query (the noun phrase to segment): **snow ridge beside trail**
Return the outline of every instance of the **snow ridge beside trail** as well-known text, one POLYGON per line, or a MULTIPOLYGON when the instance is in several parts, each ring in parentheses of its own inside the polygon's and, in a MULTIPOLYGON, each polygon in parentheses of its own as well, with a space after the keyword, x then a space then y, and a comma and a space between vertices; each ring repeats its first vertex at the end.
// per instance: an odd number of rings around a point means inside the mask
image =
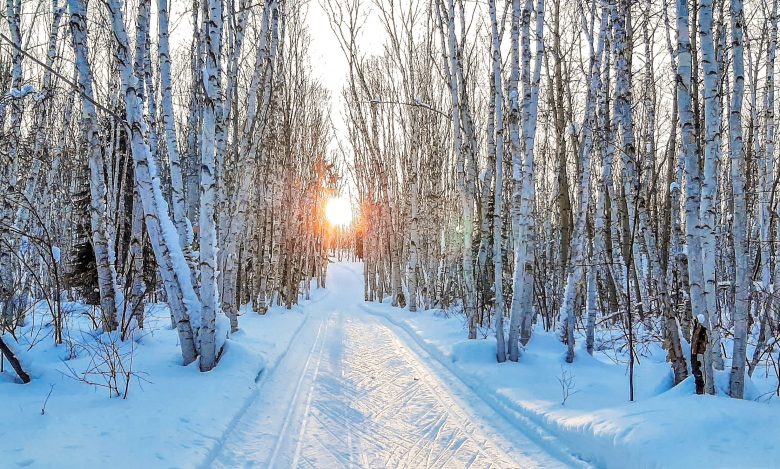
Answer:
MULTIPOLYGON (((176 330, 170 328, 170 312, 163 305, 147 305, 146 329, 134 341, 133 371, 141 377, 132 379, 128 399, 109 399, 101 389, 78 382, 69 376, 68 367, 78 371, 90 368, 90 355, 81 352, 74 358, 67 355, 69 348, 41 342, 25 354, 26 362, 34 374, 33 382, 22 387, 0 374, 0 412, 13 426, 0 426, 0 467, 23 466, 61 469, 91 467, 135 468, 192 467, 208 466, 217 448, 223 446, 240 416, 254 401, 265 377, 276 367, 304 327, 309 314, 308 307, 327 295, 326 290, 313 290, 314 301, 306 301, 290 310, 274 306, 263 316, 248 310, 243 311, 240 330, 227 340, 219 365, 209 373, 200 373, 196 362, 186 367, 181 366, 176 330), (41 415, 41 405, 51 390, 45 415, 41 415)), ((71 337, 91 341, 92 323, 80 310, 88 308, 70 303, 72 321, 70 327, 71 337)))
MULTIPOLYGON (((254 380, 255 386, 251 394, 247 396, 240 408, 236 411, 222 434, 215 442, 207 454, 201 467, 208 468, 212 466, 216 457, 224 447, 232 433, 242 418, 259 397, 260 391, 268 378, 283 359, 287 356, 292 344, 296 342, 302 331, 310 319, 310 314, 306 314, 304 318, 289 337, 277 344, 277 350, 281 345, 281 353, 275 354, 270 362, 264 362, 263 365, 257 373, 254 380)), ((304 311, 308 309, 327 298, 331 294, 329 290, 323 289, 319 291, 319 296, 313 299, 307 301, 302 305, 296 305, 295 307, 304 311)))
POLYGON ((201 466, 205 468, 211 467, 216 456, 220 450, 225 444, 228 438, 249 407, 257 400, 260 390, 266 378, 286 355, 290 344, 297 338, 303 328, 309 320, 308 314, 303 321, 299 324, 287 342, 288 346, 282 348, 283 352, 277 355, 269 362, 264 361, 254 380, 255 386, 251 393, 245 398, 243 404, 234 414, 221 436, 216 440, 207 454, 201 466))

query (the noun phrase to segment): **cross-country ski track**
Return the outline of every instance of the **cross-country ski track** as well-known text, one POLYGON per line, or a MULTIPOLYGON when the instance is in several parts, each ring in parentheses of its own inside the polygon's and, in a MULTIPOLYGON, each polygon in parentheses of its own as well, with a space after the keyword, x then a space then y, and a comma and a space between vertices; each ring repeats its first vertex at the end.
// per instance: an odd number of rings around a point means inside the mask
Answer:
POLYGON ((551 451, 551 441, 542 443, 509 422, 430 356, 403 331, 384 319, 367 313, 360 306, 363 293, 362 278, 353 264, 331 264, 329 271, 327 296, 307 306, 308 316, 287 352, 269 373, 260 377, 258 392, 208 459, 207 466, 221 468, 456 468, 567 467, 584 465, 581 461, 551 451))

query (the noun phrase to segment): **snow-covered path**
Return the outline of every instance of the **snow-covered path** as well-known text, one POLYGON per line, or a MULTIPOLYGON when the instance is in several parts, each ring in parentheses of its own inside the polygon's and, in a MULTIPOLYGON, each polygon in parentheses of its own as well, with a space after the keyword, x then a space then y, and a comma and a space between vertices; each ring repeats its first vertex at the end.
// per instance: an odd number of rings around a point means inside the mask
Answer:
POLYGON ((329 268, 329 295, 309 307, 309 317, 291 347, 271 374, 264 376, 256 399, 224 439, 224 443, 209 461, 209 466, 226 468, 243 467, 279 468, 302 467, 327 468, 352 467, 404 468, 507 467, 559 467, 564 466, 502 418, 397 329, 382 319, 363 313, 357 305, 362 298, 362 280, 355 265, 335 264, 329 268))

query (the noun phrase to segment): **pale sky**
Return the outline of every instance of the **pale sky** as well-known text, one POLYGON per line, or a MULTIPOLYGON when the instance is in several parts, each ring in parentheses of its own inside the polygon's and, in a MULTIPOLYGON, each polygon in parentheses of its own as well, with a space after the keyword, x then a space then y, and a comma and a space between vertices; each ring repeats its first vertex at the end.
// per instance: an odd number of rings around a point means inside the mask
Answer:
MULTIPOLYGON (((309 9, 307 17, 307 22, 312 38, 312 44, 309 52, 314 76, 329 90, 331 97, 331 115, 337 134, 337 138, 344 140, 346 136, 346 124, 343 119, 342 104, 342 90, 348 79, 347 63, 338 41, 329 24, 328 18, 320 2, 325 0, 308 0, 309 9)), ((372 4, 365 2, 364 10, 369 13, 366 25, 361 36, 361 51, 367 54, 380 54, 385 37, 385 32, 375 15, 371 13, 372 4)), ((331 148, 337 148, 336 144, 332 141, 331 148)))

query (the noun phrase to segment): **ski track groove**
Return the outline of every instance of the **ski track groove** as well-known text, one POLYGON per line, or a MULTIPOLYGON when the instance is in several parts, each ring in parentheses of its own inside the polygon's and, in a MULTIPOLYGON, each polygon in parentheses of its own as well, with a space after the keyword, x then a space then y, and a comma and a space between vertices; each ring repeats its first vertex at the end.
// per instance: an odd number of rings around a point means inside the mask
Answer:
POLYGON ((278 454, 282 438, 291 421, 292 414, 295 408, 294 404, 302 386, 302 383, 305 378, 308 366, 313 356, 311 352, 313 351, 317 344, 321 339, 323 324, 321 323, 307 359, 302 372, 296 386, 295 392, 292 398, 291 404, 286 413, 282 428, 276 443, 269 465, 269 469, 273 468, 276 458, 278 454))

